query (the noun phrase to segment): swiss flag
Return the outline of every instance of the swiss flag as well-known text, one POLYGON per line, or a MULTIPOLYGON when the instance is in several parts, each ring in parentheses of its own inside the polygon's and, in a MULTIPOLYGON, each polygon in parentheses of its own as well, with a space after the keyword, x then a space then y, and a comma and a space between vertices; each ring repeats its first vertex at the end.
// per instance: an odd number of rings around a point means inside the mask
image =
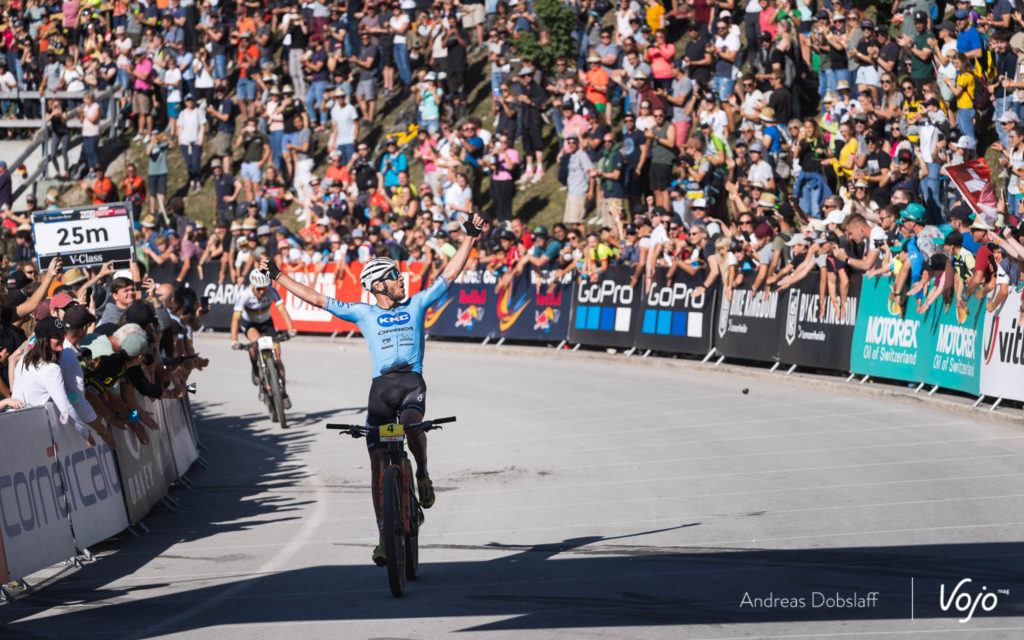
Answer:
POLYGON ((992 183, 988 166, 981 157, 969 162, 945 167, 946 171, 968 204, 980 218, 990 225, 994 225, 997 218, 997 200, 992 183))

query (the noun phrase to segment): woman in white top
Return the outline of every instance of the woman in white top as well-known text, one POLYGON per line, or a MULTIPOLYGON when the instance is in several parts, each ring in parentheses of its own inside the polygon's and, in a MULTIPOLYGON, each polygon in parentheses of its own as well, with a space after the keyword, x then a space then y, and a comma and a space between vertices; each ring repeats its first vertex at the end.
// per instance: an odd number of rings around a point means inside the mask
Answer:
POLYGON ((51 400, 56 406, 62 423, 67 424, 70 419, 74 426, 91 445, 95 444, 90 435, 89 428, 79 416, 67 395, 60 363, 61 353, 64 348, 65 326, 54 317, 47 317, 37 323, 35 330, 36 342, 16 365, 12 393, 13 397, 31 406, 41 406, 51 400))

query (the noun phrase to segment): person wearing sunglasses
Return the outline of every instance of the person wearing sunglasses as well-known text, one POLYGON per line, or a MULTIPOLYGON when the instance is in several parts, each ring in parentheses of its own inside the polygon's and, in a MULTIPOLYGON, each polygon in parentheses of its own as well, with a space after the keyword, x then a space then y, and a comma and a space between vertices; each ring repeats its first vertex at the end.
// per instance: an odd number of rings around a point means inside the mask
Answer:
MULTIPOLYGON (((396 414, 403 425, 421 423, 425 414, 426 385, 423 377, 424 317, 428 308, 443 296, 463 271, 480 234, 484 221, 479 214, 473 214, 472 221, 461 219, 465 232, 455 254, 448 262, 440 276, 427 289, 407 298, 405 279, 396 262, 389 258, 378 257, 366 262, 360 274, 360 282, 374 300, 373 304, 340 302, 283 274, 275 263, 263 257, 259 268, 296 297, 341 319, 357 324, 368 345, 373 363, 372 381, 369 392, 367 425, 376 426, 394 422, 396 414)), ((416 481, 421 507, 430 508, 434 503, 435 497, 427 466, 427 435, 416 428, 408 431, 409 445, 416 462, 416 481)), ((366 436, 371 460, 371 493, 379 531, 381 527, 381 508, 379 491, 380 463, 374 451, 380 444, 378 436, 372 433, 366 436)), ((382 538, 372 555, 373 561, 380 566, 386 565, 382 538)))

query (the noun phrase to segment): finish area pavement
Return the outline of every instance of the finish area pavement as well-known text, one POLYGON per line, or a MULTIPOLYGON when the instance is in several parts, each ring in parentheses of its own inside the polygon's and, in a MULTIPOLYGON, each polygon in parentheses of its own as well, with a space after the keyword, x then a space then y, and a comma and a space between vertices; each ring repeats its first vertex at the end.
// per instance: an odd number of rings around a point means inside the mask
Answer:
POLYGON ((212 365, 196 376, 197 428, 211 468, 192 467, 193 490, 175 489, 177 513, 159 506, 144 520, 151 533, 123 537, 94 549, 99 559, 0 609, 0 638, 190 638, 213 639, 464 638, 1024 638, 1024 430, 931 405, 836 390, 831 378, 813 382, 685 363, 541 349, 427 344, 428 417, 458 416, 458 422, 429 435, 430 470, 438 493, 420 537, 421 576, 399 600, 390 595, 385 571, 369 561, 376 539, 364 442, 324 430, 325 422, 363 422, 372 366, 361 340, 299 339, 282 346, 293 404, 288 431, 270 422, 251 385, 246 354, 232 351, 225 336, 199 336, 198 345, 212 365))

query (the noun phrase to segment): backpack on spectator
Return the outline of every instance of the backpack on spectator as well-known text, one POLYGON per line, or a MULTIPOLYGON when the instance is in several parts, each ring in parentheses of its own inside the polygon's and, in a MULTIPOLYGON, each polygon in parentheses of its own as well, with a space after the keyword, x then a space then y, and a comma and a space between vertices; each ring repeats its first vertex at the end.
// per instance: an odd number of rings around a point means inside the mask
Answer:
POLYGON ((974 107, 977 111, 985 111, 993 107, 993 103, 992 96, 985 77, 972 70, 971 73, 974 79, 974 84, 975 88, 974 95, 971 96, 974 107))

